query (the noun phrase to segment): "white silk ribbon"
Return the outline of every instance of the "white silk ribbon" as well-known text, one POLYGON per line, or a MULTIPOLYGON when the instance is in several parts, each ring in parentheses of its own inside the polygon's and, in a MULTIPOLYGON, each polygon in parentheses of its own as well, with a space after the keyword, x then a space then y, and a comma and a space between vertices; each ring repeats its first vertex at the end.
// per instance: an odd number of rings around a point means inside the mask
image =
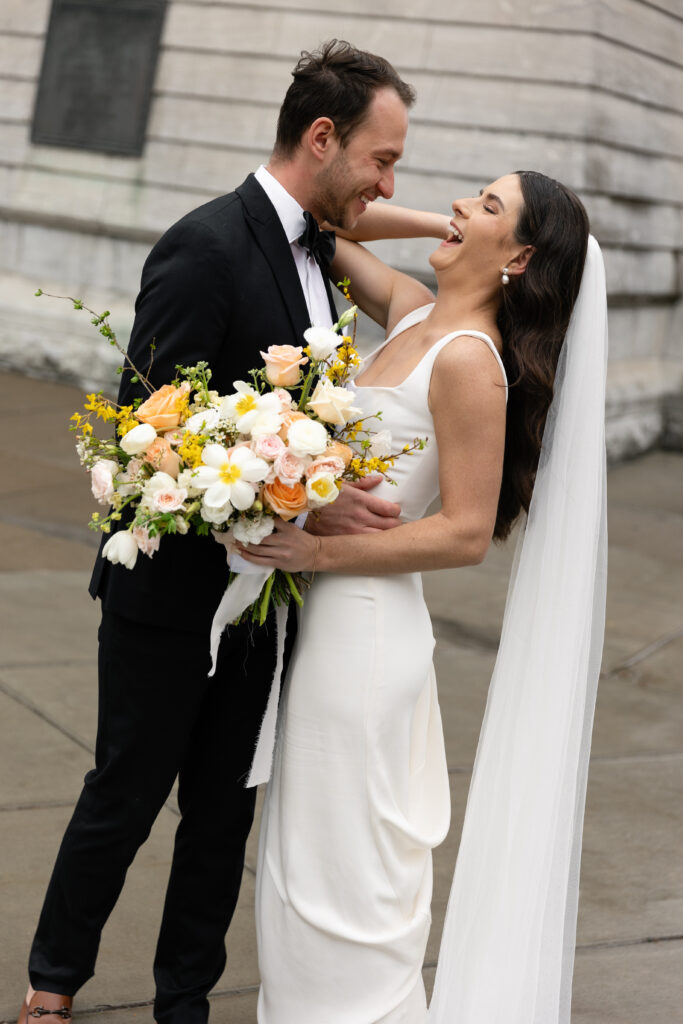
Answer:
MULTIPOLYGON (((276 663, 267 704, 261 725, 249 774, 245 786, 249 788, 267 782, 270 777, 276 734, 277 712, 281 687, 288 607, 280 604, 276 609, 276 663)), ((241 615, 258 597, 263 587, 271 574, 270 570, 255 570, 250 564, 249 571, 239 573, 228 586, 214 615, 210 633, 210 650, 212 662, 209 677, 214 676, 220 642, 223 631, 241 615)), ((233 571, 236 567, 232 557, 228 560, 233 571)))

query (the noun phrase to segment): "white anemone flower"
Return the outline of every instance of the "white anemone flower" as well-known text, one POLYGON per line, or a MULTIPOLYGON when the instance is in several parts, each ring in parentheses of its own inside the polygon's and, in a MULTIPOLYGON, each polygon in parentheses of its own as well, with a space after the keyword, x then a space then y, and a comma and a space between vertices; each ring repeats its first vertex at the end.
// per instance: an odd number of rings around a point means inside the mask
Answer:
POLYGON ((246 434, 251 432, 252 427, 264 413, 274 413, 281 414, 282 408, 279 398, 272 392, 261 395, 247 383, 242 381, 234 381, 235 393, 224 398, 220 408, 220 418, 229 420, 235 424, 240 433, 246 434))
POLYGON ((206 408, 188 418, 183 427, 188 431, 195 434, 203 433, 207 433, 216 426, 219 421, 219 413, 217 409, 213 408, 206 408))
POLYGON ((267 478, 270 466, 264 460, 256 457, 246 445, 228 450, 219 444, 207 444, 203 450, 203 464, 196 469, 193 475, 194 486, 205 491, 204 501, 206 505, 216 509, 221 508, 229 501, 236 510, 243 511, 251 507, 254 501, 256 492, 254 484, 267 478))

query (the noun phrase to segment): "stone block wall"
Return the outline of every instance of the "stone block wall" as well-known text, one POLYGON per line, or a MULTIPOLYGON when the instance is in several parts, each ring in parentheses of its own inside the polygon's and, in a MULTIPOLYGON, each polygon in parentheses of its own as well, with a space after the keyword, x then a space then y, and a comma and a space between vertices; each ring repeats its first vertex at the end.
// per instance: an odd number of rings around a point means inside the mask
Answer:
MULTIPOLYGON (((169 224, 193 207, 232 188, 269 155, 279 103, 300 50, 336 35, 387 56, 418 90, 405 156, 398 169, 396 200, 406 205, 447 210, 454 196, 471 194, 500 174, 521 167, 538 169, 561 179, 582 195, 605 253, 610 297, 611 341, 608 416, 609 452, 615 459, 660 443, 683 446, 683 322, 681 253, 683 217, 683 13, 677 0, 488 0, 374 0, 346 0, 339 11, 322 0, 169 0, 143 156, 134 158, 31 144, 30 128, 51 0, 4 0, 0 10, 0 365, 100 386, 111 382, 113 355, 80 315, 33 297, 35 287, 82 296, 98 309, 109 308, 123 340, 129 329, 141 267, 149 247, 169 224)), ((426 257, 433 243, 413 241, 376 247, 400 267, 427 277, 426 257)))

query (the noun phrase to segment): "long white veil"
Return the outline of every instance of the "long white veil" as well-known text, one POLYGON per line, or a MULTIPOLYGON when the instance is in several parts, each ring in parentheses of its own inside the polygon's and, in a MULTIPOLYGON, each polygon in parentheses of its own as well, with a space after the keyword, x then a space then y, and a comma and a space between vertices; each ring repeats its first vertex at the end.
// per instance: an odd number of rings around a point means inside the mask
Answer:
POLYGON ((529 515, 515 554, 500 644, 475 761, 463 831, 443 934, 428 1024, 569 1024, 584 808, 593 716, 604 634, 607 549, 604 408, 607 355, 607 317, 604 266, 599 246, 591 235, 579 293, 562 350, 529 515))

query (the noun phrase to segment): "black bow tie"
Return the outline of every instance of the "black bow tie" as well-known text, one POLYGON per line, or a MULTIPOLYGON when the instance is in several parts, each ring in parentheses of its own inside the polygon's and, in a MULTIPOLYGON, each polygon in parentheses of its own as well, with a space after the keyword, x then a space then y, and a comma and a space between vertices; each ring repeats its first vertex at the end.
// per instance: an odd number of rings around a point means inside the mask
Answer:
POLYGON ((316 220, 310 212, 306 211, 303 214, 306 226, 303 233, 297 240, 300 245, 308 251, 309 255, 313 257, 320 266, 327 268, 334 258, 336 243, 335 233, 331 231, 321 231, 316 220))

